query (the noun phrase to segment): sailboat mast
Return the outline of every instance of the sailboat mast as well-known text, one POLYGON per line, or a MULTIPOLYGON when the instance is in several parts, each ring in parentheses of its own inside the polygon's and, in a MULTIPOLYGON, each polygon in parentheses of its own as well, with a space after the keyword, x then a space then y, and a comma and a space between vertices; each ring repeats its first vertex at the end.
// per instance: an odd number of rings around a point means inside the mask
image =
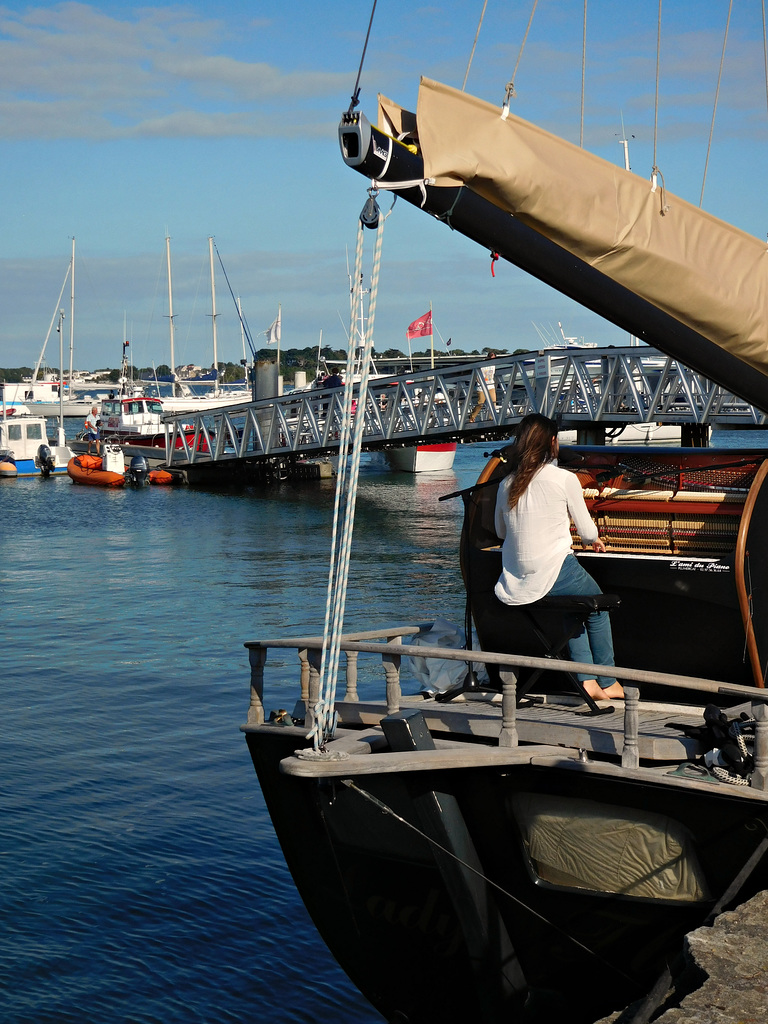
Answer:
MULTIPOLYGON (((70 321, 69 344, 69 370, 70 398, 73 393, 72 387, 73 369, 74 333, 75 280, 75 239, 73 236, 72 241, 71 270, 70 281, 70 321)), ((63 366, 61 369, 60 391, 64 389, 63 366)))
POLYGON ((214 384, 214 394, 218 395, 219 390, 218 377, 217 343, 216 306, 215 279, 214 268, 213 245, 213 237, 209 235, 209 249, 212 305, 212 330, 213 352, 213 360, 215 373, 214 384))
MULTIPOLYGON (((67 266, 67 270, 61 288, 53 315, 49 325, 48 331, 32 375, 32 383, 37 380, 39 370, 45 356, 46 348, 55 322, 59 315, 62 297, 71 269, 72 264, 71 259, 67 266)), ((63 372, 63 367, 60 365, 60 377, 63 372)))
POLYGON ((170 237, 166 235, 166 252, 168 289, 170 350, 170 364, 172 387, 171 395, 176 397, 175 357, 174 344, 174 322, 171 267, 170 244, 170 237))

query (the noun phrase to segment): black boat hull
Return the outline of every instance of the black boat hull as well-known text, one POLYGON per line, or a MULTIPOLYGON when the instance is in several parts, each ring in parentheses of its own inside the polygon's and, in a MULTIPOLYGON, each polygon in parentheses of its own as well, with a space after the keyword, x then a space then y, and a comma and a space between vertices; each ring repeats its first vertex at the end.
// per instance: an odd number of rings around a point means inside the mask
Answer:
MULTIPOLYGON (((274 825, 296 885, 324 941, 351 980, 388 1021, 417 1024, 482 1022, 492 1024, 537 1024, 559 1019, 586 1024, 639 998, 650 988, 687 932, 703 923, 714 902, 724 893, 768 830, 768 810, 758 802, 743 799, 735 788, 711 785, 691 798, 690 789, 599 775, 571 762, 569 767, 524 765, 451 771, 394 773, 322 781, 281 774, 278 764, 300 745, 298 729, 268 729, 247 734, 249 748, 274 825), (574 889, 541 881, 532 870, 516 802, 522 793, 532 800, 549 799, 616 812, 668 817, 689 839, 707 890, 704 899, 677 902, 574 889), (476 908, 466 906, 471 897, 454 880, 439 847, 422 838, 431 828, 423 813, 424 801, 434 798, 456 803, 460 831, 466 830, 466 857, 479 865, 485 921, 482 943, 467 922, 476 908)), ((768 865, 763 861, 739 894, 739 902, 768 885, 768 865)))

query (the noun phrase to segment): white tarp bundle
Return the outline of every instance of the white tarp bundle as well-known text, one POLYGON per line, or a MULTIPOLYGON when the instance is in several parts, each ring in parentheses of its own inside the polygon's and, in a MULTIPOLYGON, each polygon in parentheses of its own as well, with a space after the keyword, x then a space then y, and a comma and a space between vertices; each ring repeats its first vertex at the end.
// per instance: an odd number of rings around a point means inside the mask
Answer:
POLYGON ((512 115, 502 118, 501 108, 426 78, 421 79, 416 117, 380 96, 379 127, 394 136, 409 132, 421 151, 425 177, 442 186, 462 184, 668 314, 761 373, 768 374, 768 254, 765 243, 659 188, 654 191, 650 182, 512 115))

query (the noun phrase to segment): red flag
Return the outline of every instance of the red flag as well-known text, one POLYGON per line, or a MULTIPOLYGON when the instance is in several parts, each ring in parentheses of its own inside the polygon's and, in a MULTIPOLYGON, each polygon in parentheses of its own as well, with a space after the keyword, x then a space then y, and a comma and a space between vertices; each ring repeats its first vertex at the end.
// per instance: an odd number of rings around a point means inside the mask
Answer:
POLYGON ((432 326, 432 312, 431 310, 426 314, 409 325, 406 331, 406 335, 408 340, 413 338, 432 335, 433 331, 432 326))

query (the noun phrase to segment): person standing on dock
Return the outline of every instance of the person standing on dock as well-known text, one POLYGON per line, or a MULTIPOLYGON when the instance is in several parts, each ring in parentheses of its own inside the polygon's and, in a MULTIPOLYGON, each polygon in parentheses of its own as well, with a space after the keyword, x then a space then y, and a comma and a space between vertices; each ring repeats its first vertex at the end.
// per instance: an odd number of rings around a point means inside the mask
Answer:
POLYGON ((88 454, 91 454, 91 446, 95 441, 96 454, 100 456, 100 421, 98 418, 98 408, 95 404, 84 421, 85 431, 84 438, 88 443, 88 454))

